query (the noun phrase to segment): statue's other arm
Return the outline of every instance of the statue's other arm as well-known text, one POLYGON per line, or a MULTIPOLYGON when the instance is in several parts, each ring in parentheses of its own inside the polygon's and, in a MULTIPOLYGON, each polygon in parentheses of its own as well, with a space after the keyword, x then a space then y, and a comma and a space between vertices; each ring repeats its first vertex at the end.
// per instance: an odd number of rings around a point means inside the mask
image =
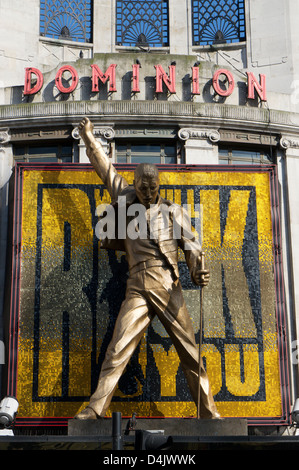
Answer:
POLYGON ((84 118, 79 125, 79 131, 86 147, 86 153, 94 169, 107 188, 113 202, 116 201, 118 195, 128 184, 126 180, 121 176, 117 172, 111 163, 102 146, 101 143, 96 140, 93 133, 93 125, 88 118, 84 118))
POLYGON ((187 211, 183 207, 179 207, 176 212, 176 219, 181 227, 181 237, 179 241, 179 247, 183 250, 192 281, 195 285, 206 286, 209 282, 210 275, 208 269, 203 269, 202 248, 199 242, 196 238, 192 230, 191 221, 187 211))

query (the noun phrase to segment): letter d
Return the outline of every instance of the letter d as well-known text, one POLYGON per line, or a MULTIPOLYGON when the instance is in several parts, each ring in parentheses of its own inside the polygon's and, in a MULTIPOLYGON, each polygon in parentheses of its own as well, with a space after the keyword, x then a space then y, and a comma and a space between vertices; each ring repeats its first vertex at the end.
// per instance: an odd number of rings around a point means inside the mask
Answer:
POLYGON ((25 68, 25 80, 24 91, 24 95, 30 95, 39 92, 43 85, 43 77, 42 72, 38 69, 31 67, 27 68, 25 68), (33 74, 36 76, 37 80, 36 84, 33 86, 31 85, 32 75, 33 74))

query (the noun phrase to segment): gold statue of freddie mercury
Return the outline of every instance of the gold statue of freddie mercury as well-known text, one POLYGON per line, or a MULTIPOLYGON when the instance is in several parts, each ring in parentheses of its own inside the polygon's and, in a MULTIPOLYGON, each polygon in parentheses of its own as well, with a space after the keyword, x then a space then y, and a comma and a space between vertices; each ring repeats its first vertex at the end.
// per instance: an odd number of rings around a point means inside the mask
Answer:
MULTIPOLYGON (((116 321, 112 339, 109 345, 102 365, 97 387, 90 399, 88 406, 76 415, 75 419, 95 419, 105 416, 119 380, 136 348, 153 318, 157 315, 170 337, 177 351, 194 402, 198 403, 199 369, 199 356, 192 323, 185 304, 178 269, 178 247, 182 248, 194 284, 204 286, 209 283, 209 270, 201 270, 201 246, 192 233, 190 217, 182 207, 164 199, 159 194, 159 173, 157 167, 151 164, 139 164, 135 170, 133 187, 116 171, 100 144, 93 135, 93 125, 88 118, 84 118, 79 126, 79 132, 86 146, 86 152, 96 172, 108 189, 113 204, 117 202, 119 196, 125 197, 127 207, 134 203, 143 204, 147 216, 152 211, 156 211, 156 215, 151 222, 151 237, 132 239, 128 235, 119 246, 125 252, 129 268, 129 277, 127 283, 126 294, 116 321), (159 210, 163 205, 171 208, 168 229, 162 224, 159 210), (182 228, 180 237, 173 237, 173 226, 177 218, 182 228)), ((201 361, 200 398, 201 419, 219 418, 211 390, 207 374, 201 361)), ((109 248, 109 240, 101 244, 102 248, 109 248)))

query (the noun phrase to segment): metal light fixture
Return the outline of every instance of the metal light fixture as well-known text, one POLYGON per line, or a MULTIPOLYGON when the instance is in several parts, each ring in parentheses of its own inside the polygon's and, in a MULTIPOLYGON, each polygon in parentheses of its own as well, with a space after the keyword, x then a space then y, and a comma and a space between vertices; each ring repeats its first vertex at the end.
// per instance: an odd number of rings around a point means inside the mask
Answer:
POLYGON ((294 404, 292 412, 292 418, 293 422, 297 425, 299 424, 299 398, 297 398, 294 404))
POLYGON ((18 400, 13 397, 10 396, 3 398, 1 402, 0 403, 0 428, 9 428, 14 423, 16 415, 18 410, 19 404, 18 400))

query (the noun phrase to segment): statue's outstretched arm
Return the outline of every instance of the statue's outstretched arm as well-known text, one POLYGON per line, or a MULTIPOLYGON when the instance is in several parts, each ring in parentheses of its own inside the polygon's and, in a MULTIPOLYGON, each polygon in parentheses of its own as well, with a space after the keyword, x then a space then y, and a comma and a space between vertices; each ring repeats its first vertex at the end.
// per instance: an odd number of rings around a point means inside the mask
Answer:
POLYGON ((79 125, 79 132, 86 146, 86 153, 90 161, 96 172, 106 186, 113 201, 115 201, 120 192, 129 185, 123 177, 119 175, 106 154, 100 142, 95 139, 93 132, 94 127, 90 120, 85 116, 79 125))

